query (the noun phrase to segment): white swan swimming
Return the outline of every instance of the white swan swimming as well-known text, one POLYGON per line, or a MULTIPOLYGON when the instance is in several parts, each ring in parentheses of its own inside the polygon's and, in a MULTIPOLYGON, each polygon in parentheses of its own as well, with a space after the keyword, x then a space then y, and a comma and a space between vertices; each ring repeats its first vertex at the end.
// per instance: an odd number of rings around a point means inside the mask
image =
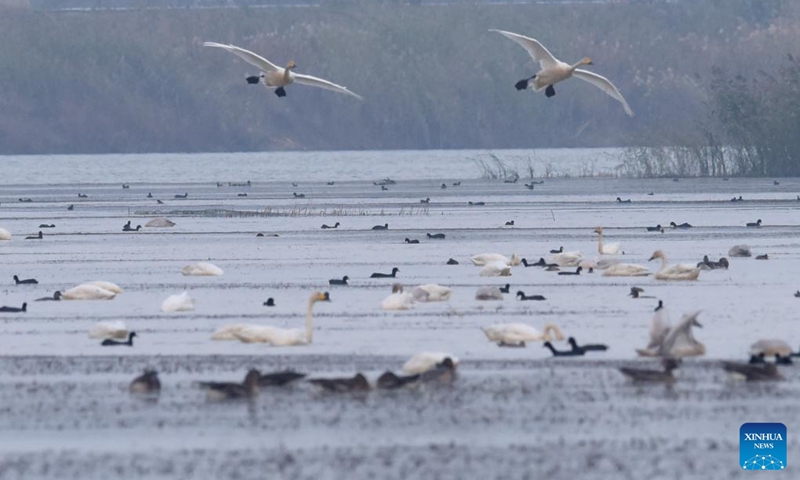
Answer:
POLYGON ((305 329, 288 329, 252 324, 235 324, 226 326, 219 329, 212 335, 212 340, 238 340, 244 343, 265 343, 276 346, 290 346, 311 344, 313 336, 313 306, 319 301, 330 301, 329 293, 315 292, 310 297, 308 303, 305 329))
POLYGON ((660 258, 662 262, 661 268, 655 273, 655 278, 661 280, 697 280, 701 270, 694 264, 680 264, 668 265, 666 255, 660 250, 654 252, 649 260, 651 261, 657 258, 660 258))
POLYGON ((609 266, 603 270, 602 276, 636 277, 643 276, 647 276, 651 274, 650 270, 646 267, 641 265, 620 263, 609 266))
POLYGON ((105 290, 107 290, 116 294, 119 294, 123 292, 123 289, 117 285, 111 282, 103 281, 92 281, 90 282, 86 282, 86 285, 94 285, 99 287, 105 290))
POLYGON ((105 289, 99 286, 87 283, 88 284, 82 284, 62 292, 60 296, 62 300, 111 300, 117 295, 116 293, 105 289))
POLYGON ((659 300, 658 306, 656 307, 649 334, 649 342, 646 348, 642 349, 636 349, 637 354, 641 356, 654 357, 659 355, 659 349, 671 328, 671 324, 669 320, 667 311, 663 304, 663 302, 659 300))
POLYGON ((730 248, 728 253, 730 257, 749 257, 752 255, 750 247, 746 245, 736 245, 730 248))
POLYGON ((398 283, 393 285, 392 294, 385 298, 381 303, 381 308, 384 310, 407 310, 413 307, 414 299, 412 294, 408 292, 403 292, 403 288, 401 284, 398 283))
POLYGON ((406 361, 402 368, 403 372, 409 375, 421 374, 433 368, 447 358, 450 358, 456 366, 459 362, 458 358, 449 353, 441 352, 419 352, 406 361))
POLYGON ((248 77, 248 83, 256 84, 260 79, 267 88, 275 89, 276 95, 280 97, 286 96, 285 87, 295 82, 301 84, 320 88, 349 95, 363 101, 362 97, 350 91, 346 87, 338 85, 323 79, 307 75, 299 74, 290 71, 297 67, 293 60, 284 68, 279 67, 262 57, 252 52, 233 45, 227 45, 211 42, 206 42, 202 45, 209 47, 222 48, 235 55, 261 70, 260 77, 248 77))
POLYGON ((204 262, 193 263, 182 268, 181 273, 185 276, 220 276, 224 273, 222 269, 210 263, 204 262))
POLYGON ((151 220, 145 224, 145 227, 156 228, 163 228, 172 227, 176 225, 176 223, 168 219, 163 217, 159 217, 151 220))
POLYGON ((500 30, 490 30, 501 34, 522 46, 536 62, 540 64, 540 71, 528 79, 521 80, 514 86, 519 90, 530 88, 537 92, 545 89, 546 97, 551 97, 555 95, 554 85, 574 76, 599 88, 622 104, 625 111, 629 116, 634 116, 633 112, 617 88, 606 78, 589 71, 577 68, 583 65, 592 65, 590 58, 584 58, 575 64, 571 65, 558 60, 537 40, 514 33, 500 30))
POLYGON ((163 301, 160 309, 164 312, 171 312, 194 311, 194 299, 189 295, 187 291, 181 293, 172 295, 163 301))
POLYGON ((503 294, 499 287, 493 286, 486 286, 478 288, 476 292, 475 299, 478 300, 503 300, 503 294))
POLYGON ((593 232, 598 234, 598 253, 602 255, 614 255, 622 253, 622 248, 620 243, 604 244, 603 241, 603 227, 597 227, 593 232))
POLYGON ((11 240, 12 236, 10 232, 6 229, 0 228, 0 240, 11 240))
POLYGON ((452 289, 438 284, 423 284, 413 288, 411 293, 415 301, 420 302, 429 302, 448 301, 450 298, 452 293, 452 289))
POLYGON ((124 322, 119 320, 115 321, 102 321, 95 324, 91 327, 88 333, 89 338, 98 339, 121 339, 126 340, 128 337, 128 331, 124 322))
POLYGON ((511 276, 511 267, 505 263, 498 261, 490 262, 483 266, 479 273, 479 276, 484 277, 511 276))
POLYGON ((572 252, 564 252, 556 254, 552 254, 551 257, 552 261, 558 265, 564 267, 575 267, 579 265, 583 258, 582 253, 578 251, 574 251, 572 252))
POLYGON ((496 343, 501 346, 524 346, 525 342, 534 341, 549 341, 554 340, 550 333, 553 332, 556 340, 563 340, 564 337, 559 327, 552 323, 546 323, 542 332, 533 327, 522 323, 509 323, 507 324, 498 324, 485 327, 482 327, 483 332, 490 341, 496 343))
POLYGON ((516 266, 520 265, 521 260, 516 254, 512 254, 510 258, 498 253, 484 253, 472 257, 471 260, 474 266, 484 266, 490 263, 497 262, 501 262, 510 266, 516 266))

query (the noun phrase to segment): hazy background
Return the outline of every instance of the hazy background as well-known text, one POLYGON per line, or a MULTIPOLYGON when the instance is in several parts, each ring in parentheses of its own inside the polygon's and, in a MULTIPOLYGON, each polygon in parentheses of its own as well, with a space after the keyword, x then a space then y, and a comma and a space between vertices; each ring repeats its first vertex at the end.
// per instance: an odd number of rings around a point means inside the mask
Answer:
MULTIPOLYGON (((793 1, 769 0, 641 1, 592 3, 508 4, 453 2, 442 4, 362 1, 278 2, 279 7, 205 8, 222 2, 99 0, 0 0, 0 62, 0 154, 43 153, 185 152, 279 150, 585 147, 732 143, 743 136, 729 126, 750 106, 764 104, 764 99, 745 97, 749 90, 764 95, 764 79, 789 75, 793 82, 775 81, 784 89, 775 95, 775 104, 785 108, 786 137, 794 139, 797 128, 797 66, 788 55, 799 53, 800 5, 793 1), (557 86, 554 99, 514 90, 514 82, 538 70, 523 49, 488 28, 508 29, 540 39, 558 58, 571 63, 589 55, 596 65, 590 69, 613 80, 637 114, 633 119, 625 115, 621 105, 589 84, 573 80, 557 86), (364 96, 366 101, 295 84, 281 100, 261 86, 248 86, 244 79, 258 71, 227 52, 200 46, 205 41, 231 43, 250 49, 281 65, 295 59, 301 71, 337 82, 364 96), (748 100, 740 105, 720 107, 722 97, 748 100), (718 122, 722 111, 729 113, 726 125, 718 122), (743 82, 724 90, 724 82, 743 82)), ((752 115, 777 115, 773 110, 750 113, 753 125, 764 124, 752 115)))

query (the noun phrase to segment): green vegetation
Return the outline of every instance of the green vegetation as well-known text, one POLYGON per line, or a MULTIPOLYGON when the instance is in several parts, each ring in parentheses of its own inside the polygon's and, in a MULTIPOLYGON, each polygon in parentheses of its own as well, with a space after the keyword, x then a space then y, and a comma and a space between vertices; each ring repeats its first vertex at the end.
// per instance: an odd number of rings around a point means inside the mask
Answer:
MULTIPOLYGON (((797 129, 796 110, 783 95, 792 89, 797 103, 797 65, 785 59, 796 47, 800 7, 786 1, 713 0, 674 3, 648 2, 598 5, 496 5, 416 6, 398 2, 332 0, 317 8, 108 11, 79 13, 3 12, 0 20, 0 153, 50 153, 222 151, 289 149, 514 148, 572 146, 686 146, 710 157, 710 165, 695 168, 694 174, 776 174, 764 156, 782 155, 787 166, 798 145, 775 144, 777 137, 797 129), (618 103, 593 87, 577 80, 558 85, 556 98, 515 91, 514 82, 536 71, 523 49, 488 28, 501 28, 535 36, 566 62, 591 55, 595 71, 610 78, 624 94, 638 116, 628 118, 618 103), (243 79, 256 70, 227 52, 201 47, 203 41, 232 43, 251 49, 282 65, 295 59, 301 72, 328 78, 366 97, 366 102, 298 85, 287 88, 288 98, 280 99, 260 86, 248 86, 243 79), (748 167, 736 170, 745 153, 752 157, 748 167)), ((668 161, 647 174, 667 174, 668 161)), ((639 150, 646 158, 656 150, 639 150)))

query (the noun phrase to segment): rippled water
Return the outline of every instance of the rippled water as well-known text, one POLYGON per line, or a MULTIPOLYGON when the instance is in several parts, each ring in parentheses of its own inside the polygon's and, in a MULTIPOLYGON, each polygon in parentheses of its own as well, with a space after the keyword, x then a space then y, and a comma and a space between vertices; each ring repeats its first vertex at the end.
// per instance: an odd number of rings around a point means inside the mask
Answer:
MULTIPOLYGON (((787 382, 755 386, 731 383, 718 366, 719 359, 746 359, 749 346, 758 337, 780 337, 800 347, 796 291, 800 286, 800 179, 730 179, 549 179, 534 188, 481 179, 469 152, 336 153, 0 158, 0 226, 15 234, 10 242, 0 241, 0 305, 30 304, 28 313, 0 315, 0 478, 598 478, 739 478, 737 437, 740 424, 749 421, 781 421, 794 428, 800 373, 786 368, 787 382), (385 369, 398 370, 407 357, 419 350, 446 350, 461 358, 460 379, 451 387, 351 396, 323 395, 303 383, 283 391, 265 391, 253 403, 207 404, 193 380, 239 380, 250 366, 266 371, 290 367, 318 376, 366 373, 372 381, 385 369), (692 262, 726 255, 732 244, 746 243, 770 260, 732 259, 728 271, 703 272, 697 282, 679 283, 588 275, 562 277, 539 269, 518 267, 508 278, 480 278, 468 258, 481 252, 517 253, 534 261, 559 245, 593 257, 596 225, 605 226, 607 241, 622 242, 626 261, 644 264, 655 249, 664 249, 671 261, 692 262), (689 310, 703 309, 696 335, 708 348, 707 358, 686 361, 673 388, 631 386, 615 368, 637 362, 633 348, 645 345, 655 300, 626 297, 633 284, 665 302, 673 320, 689 310), (606 342, 611 349, 592 358, 554 360, 538 343, 523 349, 501 349, 487 342, 479 327, 497 322, 556 323, 581 342, 606 342), (313 345, 281 348, 208 339, 215 328, 238 321, 299 328, 304 322, 306 297, 315 289, 330 290, 332 303, 317 305, 313 345), (396 266, 402 284, 439 283, 454 287, 452 300, 395 313, 381 311, 379 302, 390 293, 392 280, 370 279, 369 274, 396 266), (126 292, 106 302, 30 302, 84 281, 115 281, 126 292), (140 335, 133 348, 106 349, 85 334, 95 321, 119 319, 140 335), (157 404, 128 397, 127 382, 145 367, 158 368, 164 388, 157 404), (508 283, 516 290, 547 296, 545 302, 477 302, 473 294, 480 285, 508 283), (161 300, 185 289, 197 300, 194 313, 160 313, 161 300), (200 259, 224 268, 223 277, 183 277, 179 268, 200 259), (163 214, 178 223, 174 228, 122 233, 121 226, 130 219, 135 226, 163 214), (696 228, 648 234, 645 225, 691 222, 696 228), (24 240, 42 223, 56 223, 40 240, 24 240), (13 275, 38 278, 38 286, 14 286, 13 275), (352 279, 350 287, 329 287, 327 280, 347 275, 352 279), (388 176, 399 181, 385 192, 371 182, 388 176), (761 230, 743 226, 759 217, 765 222, 761 230), (426 233, 445 232, 446 240, 427 240, 426 233), (338 230, 320 230, 320 224, 338 222, 338 230), (275 297, 276 308, 261 306, 266 297, 275 297), (371 226, 386 223, 390 230, 376 233, 371 226), (404 244, 405 237, 421 239, 419 245, 404 244), (631 204, 617 204, 615 197, 632 198, 631 204), (227 185, 250 180, 251 187, 227 185), (444 265, 451 256, 461 265, 444 265)), ((557 151, 573 169, 607 153, 557 151)), ((498 152, 501 158, 545 157, 550 153, 498 152)), ((797 445, 790 434, 789 466, 797 445)))

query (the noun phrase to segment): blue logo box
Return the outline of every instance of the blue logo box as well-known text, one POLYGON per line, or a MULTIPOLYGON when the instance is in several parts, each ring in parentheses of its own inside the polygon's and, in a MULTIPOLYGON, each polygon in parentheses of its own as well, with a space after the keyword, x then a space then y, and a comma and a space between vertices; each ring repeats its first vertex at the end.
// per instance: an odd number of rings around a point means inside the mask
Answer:
POLYGON ((740 464, 743 470, 761 471, 770 470, 785 470, 787 463, 787 430, 785 425, 781 423, 745 423, 740 428, 740 464))

